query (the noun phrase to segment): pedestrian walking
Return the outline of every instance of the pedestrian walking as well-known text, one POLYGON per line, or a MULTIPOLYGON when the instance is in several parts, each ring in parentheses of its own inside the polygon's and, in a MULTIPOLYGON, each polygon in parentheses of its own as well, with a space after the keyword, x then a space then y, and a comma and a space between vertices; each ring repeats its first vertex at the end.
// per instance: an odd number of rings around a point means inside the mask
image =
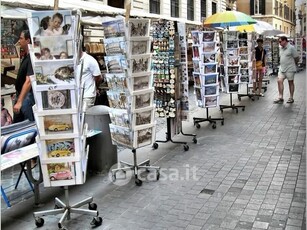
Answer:
POLYGON ((279 49, 280 58, 280 65, 278 75, 278 87, 279 97, 273 101, 275 102, 273 103, 283 103, 284 101, 284 94, 283 96, 284 88, 284 80, 286 79, 288 80, 290 96, 287 102, 288 103, 293 103, 294 101, 294 97, 293 99, 295 86, 294 85, 294 76, 297 69, 297 65, 299 60, 299 56, 297 51, 296 48, 289 43, 287 37, 283 36, 279 38, 280 50, 279 49))
POLYGON ((13 123, 21 122, 27 119, 34 122, 34 117, 32 107, 35 103, 34 97, 31 85, 30 76, 34 74, 32 66, 29 52, 28 45, 31 44, 31 40, 29 30, 25 30, 21 32, 18 43, 19 43, 21 48, 24 50, 25 54, 22 60, 18 71, 17 78, 15 83, 16 95, 16 100, 13 109, 14 114, 13 117, 13 123))
POLYGON ((256 42, 257 42, 257 47, 255 47, 255 53, 256 67, 255 65, 256 70, 255 74, 255 78, 253 81, 253 92, 255 95, 257 88, 258 90, 258 95, 260 96, 264 96, 261 91, 262 91, 262 84, 264 72, 264 70, 266 63, 266 51, 263 47, 263 40, 264 39, 258 38, 256 42))

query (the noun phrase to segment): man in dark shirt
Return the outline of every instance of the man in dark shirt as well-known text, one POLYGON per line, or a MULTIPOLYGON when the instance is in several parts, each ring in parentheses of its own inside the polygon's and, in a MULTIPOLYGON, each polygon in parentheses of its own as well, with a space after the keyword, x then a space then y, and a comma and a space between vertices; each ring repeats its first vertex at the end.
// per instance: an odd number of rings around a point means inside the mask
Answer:
POLYGON ((24 56, 21 62, 17 77, 15 84, 16 94, 16 101, 13 107, 14 116, 13 117, 13 123, 21 122, 27 119, 34 122, 34 117, 32 107, 35 103, 31 85, 30 76, 33 75, 33 68, 31 62, 28 46, 31 42, 30 34, 28 30, 25 30, 21 32, 18 43, 19 43, 20 47, 24 52, 24 56))

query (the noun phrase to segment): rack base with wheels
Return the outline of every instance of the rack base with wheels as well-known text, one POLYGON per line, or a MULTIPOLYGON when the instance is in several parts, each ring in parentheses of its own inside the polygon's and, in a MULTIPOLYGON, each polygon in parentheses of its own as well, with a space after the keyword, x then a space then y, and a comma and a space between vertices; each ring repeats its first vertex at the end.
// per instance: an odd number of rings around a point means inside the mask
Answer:
POLYGON ((160 171, 160 167, 158 166, 151 166, 150 164, 150 160, 148 159, 138 164, 137 163, 136 149, 132 149, 134 162, 133 163, 133 164, 123 161, 120 161, 120 165, 123 167, 113 169, 111 170, 112 176, 112 180, 115 181, 116 179, 116 173, 120 171, 123 171, 125 174, 128 170, 132 170, 134 173, 135 180, 135 184, 138 186, 141 186, 142 184, 142 180, 138 178, 138 171, 141 169, 145 169, 146 171, 155 170, 156 170, 156 179, 159 180, 160 174, 159 169, 160 171))
POLYGON ((200 124, 198 123, 203 122, 204 122, 208 121, 211 125, 212 123, 212 128, 215 129, 216 129, 216 121, 220 120, 221 121, 221 125, 224 125, 224 119, 223 117, 219 118, 213 118, 210 116, 209 115, 209 110, 210 109, 206 108, 206 118, 201 118, 193 117, 194 124, 198 129, 200 128, 200 124))
POLYGON ((99 212, 95 209, 97 209, 97 205, 94 203, 92 203, 93 199, 92 197, 87 198, 79 202, 72 205, 69 205, 69 197, 68 186, 64 186, 66 203, 65 203, 59 199, 60 198, 55 197, 55 207, 54 209, 42 211, 34 212, 33 215, 35 219, 35 223, 37 227, 42 227, 44 224, 44 220, 42 216, 52 215, 63 214, 58 223, 58 228, 62 230, 67 229, 63 226, 63 222, 67 219, 67 220, 70 220, 70 214, 72 213, 83 214, 89 215, 94 217, 93 218, 90 224, 94 226, 99 226, 103 223, 101 222, 103 221, 101 217, 99 217, 99 212), (86 209, 81 209, 80 207, 88 203, 88 210, 86 209))
MULTIPOLYGON (((159 146, 157 142, 164 143, 168 143, 166 142, 170 141, 175 144, 183 144, 184 150, 187 151, 189 150, 189 145, 188 147, 187 142, 177 141, 172 140, 171 135, 171 123, 170 118, 167 118, 167 125, 166 140, 155 140, 157 141, 153 144, 153 148, 156 149, 158 149, 158 145, 159 146)), ((196 142, 194 141, 195 144, 197 141, 196 139, 196 142)), ((192 133, 191 135, 193 135, 192 133)), ((195 139, 195 136, 194 137, 195 139)))
POLYGON ((229 109, 231 108, 232 110, 236 110, 236 113, 238 113, 238 108, 242 108, 242 112, 243 111, 245 110, 245 106, 238 105, 232 104, 232 93, 230 93, 230 105, 220 105, 220 112, 221 110, 222 114, 224 109, 229 109))
POLYGON ((196 144, 197 143, 197 139, 196 136, 198 135, 194 134, 187 134, 183 133, 182 129, 181 132, 181 134, 185 136, 192 136, 193 137, 192 141, 196 144))
POLYGON ((249 100, 250 98, 253 102, 254 101, 256 96, 258 100, 260 95, 253 94, 249 93, 249 88, 248 84, 246 84, 247 88, 247 90, 246 94, 238 94, 237 97, 238 95, 238 100, 241 101, 241 98, 244 97, 249 97, 249 100))

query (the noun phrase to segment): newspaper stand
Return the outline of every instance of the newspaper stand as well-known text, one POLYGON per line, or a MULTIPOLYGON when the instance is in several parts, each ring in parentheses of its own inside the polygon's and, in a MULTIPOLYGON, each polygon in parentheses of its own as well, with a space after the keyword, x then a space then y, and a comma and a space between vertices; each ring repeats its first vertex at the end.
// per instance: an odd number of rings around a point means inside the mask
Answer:
POLYGON ((81 15, 78 11, 63 10, 58 11, 42 11, 29 13, 28 20, 32 42, 29 48, 34 72, 34 74, 31 78, 31 82, 35 97, 36 104, 33 108, 36 123, 38 130, 38 135, 36 140, 39 152, 44 184, 45 187, 64 187, 65 193, 65 203, 56 197, 55 200, 55 209, 51 210, 38 211, 33 213, 36 226, 40 227, 44 225, 44 220, 41 216, 63 214, 58 223, 58 229, 66 229, 63 225, 64 220, 69 220, 71 213, 85 214, 93 216, 92 225, 99 226, 102 222, 102 218, 98 216, 97 206, 90 197, 72 205, 69 204, 69 195, 68 190, 69 186, 84 184, 86 180, 86 173, 88 153, 88 146, 86 146, 87 124, 84 124, 84 115, 81 79, 78 79, 77 68, 79 64, 79 51, 81 47, 80 28, 80 19, 81 15), (46 35, 44 29, 40 27, 43 20, 57 14, 63 17, 62 27, 58 29, 63 31, 52 35, 46 35), (66 59, 44 59, 41 55, 41 50, 49 51, 53 55, 57 55, 64 51, 69 55, 66 59), (89 210, 79 208, 87 203, 89 210))
POLYGON ((149 159, 137 164, 137 159, 136 150, 147 145, 151 145, 155 137, 155 124, 154 115, 153 96, 154 92, 152 84, 152 74, 150 71, 151 60, 149 31, 150 27, 150 20, 146 19, 130 19, 126 21, 122 18, 113 18, 112 20, 102 23, 105 37, 104 41, 106 53, 105 60, 107 68, 107 72, 106 77, 109 90, 107 94, 110 107, 109 113, 111 121, 110 128, 111 137, 114 144, 131 149, 133 154, 133 163, 120 161, 118 167, 110 170, 110 175, 114 183, 117 178, 117 173, 121 172, 134 171, 135 183, 138 186, 142 185, 142 180, 138 178, 139 170, 143 169, 156 171, 156 179, 158 180, 160 175, 159 172, 160 167, 156 166, 151 166, 149 159))

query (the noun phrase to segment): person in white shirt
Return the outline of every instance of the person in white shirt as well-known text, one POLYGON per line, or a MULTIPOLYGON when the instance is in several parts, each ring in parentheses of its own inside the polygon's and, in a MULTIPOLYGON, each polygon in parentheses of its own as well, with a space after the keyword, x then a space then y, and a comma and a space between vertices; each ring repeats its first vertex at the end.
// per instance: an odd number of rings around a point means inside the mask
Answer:
POLYGON ((80 63, 77 68, 77 71, 78 79, 80 79, 81 67, 82 67, 81 81, 81 85, 84 89, 83 98, 83 103, 86 109, 90 108, 90 107, 94 106, 95 101, 96 97, 96 86, 97 88, 102 80, 102 78, 101 73, 98 62, 97 63, 96 59, 85 52, 82 51, 80 55, 80 63))

